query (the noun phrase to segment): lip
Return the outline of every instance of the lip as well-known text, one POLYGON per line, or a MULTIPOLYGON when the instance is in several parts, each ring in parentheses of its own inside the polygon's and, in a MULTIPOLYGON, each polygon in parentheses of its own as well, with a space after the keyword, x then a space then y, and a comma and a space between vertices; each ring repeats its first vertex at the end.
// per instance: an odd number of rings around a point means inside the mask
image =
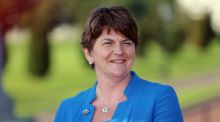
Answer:
POLYGON ((121 64, 125 62, 127 60, 123 59, 116 59, 109 61, 112 63, 121 64))

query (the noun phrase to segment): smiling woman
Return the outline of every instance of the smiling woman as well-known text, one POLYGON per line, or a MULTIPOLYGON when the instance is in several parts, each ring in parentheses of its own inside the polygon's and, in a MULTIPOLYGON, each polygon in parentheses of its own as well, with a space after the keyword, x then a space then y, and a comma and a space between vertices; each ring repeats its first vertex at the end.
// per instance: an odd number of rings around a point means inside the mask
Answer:
POLYGON ((95 70, 97 81, 92 88, 89 89, 80 93, 74 97, 66 99, 62 102, 56 114, 54 122, 102 122, 106 121, 117 122, 129 122, 127 121, 136 122, 136 121, 143 122, 183 122, 183 119, 176 94, 172 87, 144 80, 138 77, 138 75, 133 71, 131 69, 134 63, 136 55, 136 49, 138 45, 138 28, 136 23, 126 8, 119 6, 112 7, 103 7, 94 9, 90 14, 82 35, 82 39, 81 43, 84 54, 91 67, 95 70))
MULTIPOLYGON (((135 56, 135 46, 133 42, 129 39, 123 36, 118 31, 118 33, 113 30, 113 29, 108 32, 106 27, 98 38, 97 38, 92 51, 91 52, 86 48, 83 49, 85 55, 88 61, 94 64, 97 75, 97 77, 105 76, 112 77, 118 77, 120 78, 123 74, 125 75, 129 74, 129 72, 134 62, 135 56)), ((106 82, 106 79, 102 81, 106 82)), ((113 81, 109 81, 110 83, 113 81)))

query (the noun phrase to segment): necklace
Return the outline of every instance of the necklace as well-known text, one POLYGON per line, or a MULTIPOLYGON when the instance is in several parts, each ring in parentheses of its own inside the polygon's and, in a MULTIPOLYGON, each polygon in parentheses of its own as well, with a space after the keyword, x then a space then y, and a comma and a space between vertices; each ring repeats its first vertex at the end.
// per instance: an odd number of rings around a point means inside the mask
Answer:
POLYGON ((109 111, 109 107, 105 106, 102 108, 102 112, 107 113, 109 111))
MULTIPOLYGON (((101 111, 104 113, 108 113, 109 111, 114 109, 116 105, 117 107, 118 103, 119 103, 123 100, 124 96, 123 92, 122 94, 116 96, 120 96, 116 99, 115 98, 113 102, 112 100, 112 104, 104 104, 103 102, 106 100, 100 99, 98 101, 98 103, 102 103, 100 104, 98 105, 101 107, 101 111)), ((100 93, 102 93, 99 89, 95 89, 97 90, 96 93, 97 91, 97 96, 98 98, 103 98, 103 95, 100 93)))
POLYGON ((104 105, 102 108, 102 112, 105 113, 110 112, 108 111, 113 110, 118 103, 114 103, 116 104, 108 105, 104 105))
POLYGON ((112 104, 106 105, 102 105, 103 107, 102 108, 102 112, 105 113, 109 112, 111 108, 112 109, 116 106, 117 106, 120 101, 122 101, 122 100, 124 96, 123 94, 122 94, 117 101, 118 102, 116 102, 112 104))

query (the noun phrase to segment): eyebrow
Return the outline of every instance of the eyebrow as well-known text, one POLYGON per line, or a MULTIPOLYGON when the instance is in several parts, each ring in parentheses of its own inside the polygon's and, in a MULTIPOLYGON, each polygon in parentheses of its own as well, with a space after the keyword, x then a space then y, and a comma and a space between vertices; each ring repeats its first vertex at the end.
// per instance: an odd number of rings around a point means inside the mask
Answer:
MULTIPOLYGON (((109 41, 113 41, 113 40, 108 38, 104 38, 103 40, 102 38, 102 41, 106 40, 109 41)), ((127 38, 123 40, 120 42, 130 41, 131 41, 131 40, 127 38)))
POLYGON ((112 41, 114 40, 107 38, 105 38, 100 41, 108 40, 106 41, 112 41))
POLYGON ((121 42, 130 41, 132 42, 132 40, 131 40, 127 38, 128 39, 126 39, 121 42))

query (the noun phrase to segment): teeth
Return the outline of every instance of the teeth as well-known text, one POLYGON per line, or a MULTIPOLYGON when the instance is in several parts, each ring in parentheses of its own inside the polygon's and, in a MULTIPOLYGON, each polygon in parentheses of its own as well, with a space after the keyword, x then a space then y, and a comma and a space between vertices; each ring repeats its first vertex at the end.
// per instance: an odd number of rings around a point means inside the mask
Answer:
POLYGON ((110 62, 117 63, 123 63, 125 61, 123 60, 114 60, 110 62))

